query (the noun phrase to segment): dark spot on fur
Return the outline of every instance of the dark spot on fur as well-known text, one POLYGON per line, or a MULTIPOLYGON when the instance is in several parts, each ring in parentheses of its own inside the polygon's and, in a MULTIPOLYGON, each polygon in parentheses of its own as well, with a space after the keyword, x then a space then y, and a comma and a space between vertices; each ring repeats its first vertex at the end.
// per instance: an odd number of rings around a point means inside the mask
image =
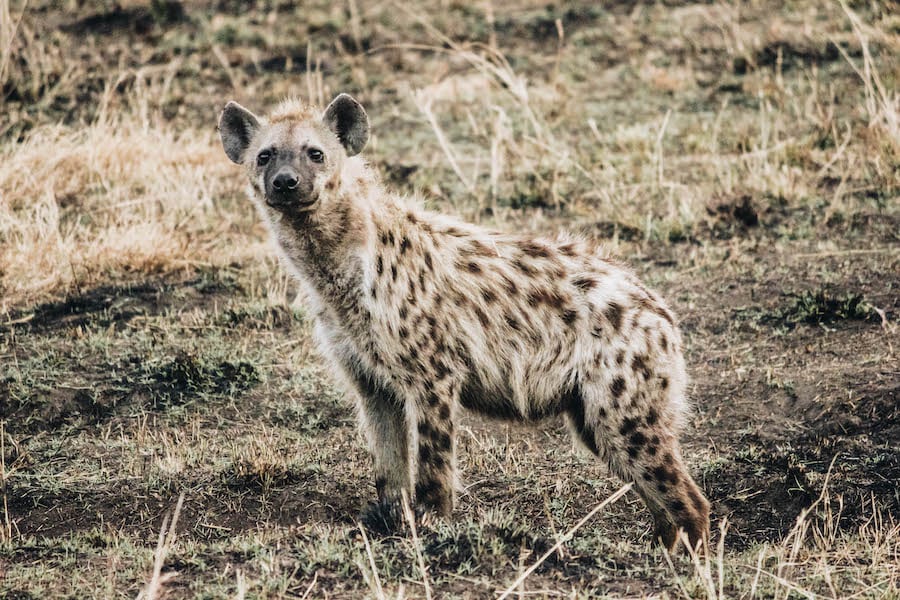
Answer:
POLYGON ((575 278, 572 282, 576 287, 585 292, 590 290, 597 286, 598 283, 597 280, 592 277, 588 276, 582 276, 575 278))
POLYGON ((446 432, 441 432, 434 438, 437 448, 444 450, 450 450, 452 445, 452 438, 450 434, 446 432))
POLYGON ((646 356, 642 355, 636 355, 632 358, 631 367, 634 372, 639 372, 643 375, 645 379, 650 376, 650 370, 647 365, 646 356))
POLYGON ((395 240, 394 236, 393 231, 389 231, 387 235, 387 241, 389 245, 393 246, 395 240))
POLYGON ((440 402, 440 398, 435 392, 431 392, 427 397, 427 401, 428 405, 432 407, 437 406, 440 402))
POLYGON ((617 303, 612 302, 603 311, 605 317, 610 323, 615 331, 617 331, 622 327, 623 313, 623 307, 617 303))
POLYGON ((411 244, 409 239, 405 236, 401 239, 400 248, 400 252, 401 254, 405 254, 408 249, 409 249, 411 244))
POLYGON ((599 454, 599 449, 597 445, 593 430, 586 425, 585 402, 580 384, 577 380, 575 384, 562 399, 562 405, 569 415, 572 421, 572 425, 587 448, 595 455, 599 454))
POLYGON ((419 457, 422 462, 427 463, 431 461, 432 455, 431 449, 429 445, 420 443, 419 448, 419 457))
POLYGON ((430 422, 426 421, 422 421, 418 423, 418 432, 420 437, 431 438, 433 429, 430 422))
POLYGON ((442 485, 437 481, 433 479, 416 483, 415 490, 415 495, 417 500, 423 502, 434 502, 442 488, 442 485))
POLYGON ((488 316, 479 306, 475 306, 474 311, 476 315, 481 323, 483 327, 489 327, 490 323, 488 316))
POLYGON ((549 258, 551 254, 550 250, 545 246, 533 241, 521 241, 517 243, 519 248, 524 254, 534 258, 549 258))
POLYGON ((659 315, 668 322, 672 325, 674 325, 674 317, 669 311, 662 307, 656 305, 656 311, 658 315, 659 315))
POLYGON ((377 298, 377 289, 375 284, 373 284, 370 291, 373 299, 377 298))
POLYGON ((543 289, 539 289, 530 292, 527 299, 529 304, 536 307, 542 304, 546 304, 549 306, 559 308, 562 304, 564 302, 561 296, 555 291, 543 289))
POLYGON ((660 377, 660 386, 662 390, 666 390, 668 388, 669 382, 668 378, 663 376, 664 377, 660 377))
POLYGON ((398 334, 400 338, 405 339, 408 337, 409 333, 408 329, 404 326, 400 326, 398 330, 398 334))
POLYGON ((566 325, 572 325, 577 318, 577 312, 573 309, 564 309, 561 315, 562 319, 566 325))
POLYGON ((625 390, 626 384, 625 380, 620 376, 614 378, 614 379, 610 385, 610 392, 614 398, 618 399, 625 390))
POLYGON ((655 408, 651 408, 648 413, 646 420, 647 425, 650 426, 654 425, 658 420, 658 413, 655 408))
POLYGON ((392 263, 390 271, 391 270, 392 281, 396 282, 398 274, 397 264, 393 264, 392 263))
POLYGON ((400 307, 398 311, 398 315, 401 321, 405 321, 408 315, 408 310, 405 304, 405 303, 400 306, 400 307))
POLYGON ((566 244, 559 246, 558 250, 563 254, 570 257, 574 257, 577 254, 574 243, 566 243, 566 244))
POLYGON ((483 299, 488 303, 492 303, 496 301, 497 297, 495 293, 491 290, 487 289, 482 289, 481 294, 483 299))
POLYGON ((624 436, 635 430, 638 424, 638 420, 632 417, 627 417, 623 422, 619 430, 620 434, 624 436))
POLYGON ((449 419, 451 414, 451 410, 449 404, 444 403, 440 406, 439 413, 439 417, 443 420, 449 419))
POLYGON ((509 327, 514 330, 519 331, 521 327, 520 322, 513 316, 509 314, 505 315, 505 320, 509 327))
POLYGON ((629 443, 634 446, 640 446, 644 445, 647 441, 646 437, 641 431, 636 431, 631 435, 629 439, 629 443))
POLYGON ((451 372, 450 368, 443 362, 439 362, 436 367, 435 377, 438 381, 442 380, 448 376, 451 372))
POLYGON ((501 277, 504 281, 504 286, 508 293, 513 296, 518 293, 518 288, 514 281, 513 281, 505 275, 501 277))
POLYGON ((493 250, 487 245, 479 240, 472 239, 461 250, 462 254, 470 255, 491 256, 495 254, 493 250))
POLYGON ((680 512, 684 511, 685 507, 685 503, 677 498, 669 503, 670 509, 675 512, 680 512))
POLYGON ((383 274, 383 259, 381 255, 378 255, 376 261, 376 271, 379 276, 383 274))
POLYGON ((410 212, 408 212, 406 216, 407 220, 411 223, 415 224, 419 221, 418 220, 414 213, 410 212))
POLYGON ((674 471, 670 470, 663 466, 657 466, 652 469, 655 478, 657 481, 665 483, 668 482, 673 484, 677 483, 678 479, 677 475, 674 471))
POLYGON ((480 274, 482 270, 481 266, 477 262, 473 261, 456 261, 456 268, 467 271, 473 274, 480 274))
POLYGON ((529 265, 520 259, 516 259, 513 263, 516 268, 521 271, 524 275, 532 276, 537 273, 537 269, 529 265))
POLYGON ((668 348, 668 340, 667 336, 663 333, 660 333, 660 337, 659 341, 661 349, 665 352, 668 348))
POLYGON ((424 260, 426 267, 430 270, 428 271, 433 271, 433 266, 431 253, 427 251, 424 254, 424 260))
POLYGON ((620 349, 617 353, 616 358, 616 363, 621 366, 624 362, 625 356, 625 351, 624 349, 620 349))

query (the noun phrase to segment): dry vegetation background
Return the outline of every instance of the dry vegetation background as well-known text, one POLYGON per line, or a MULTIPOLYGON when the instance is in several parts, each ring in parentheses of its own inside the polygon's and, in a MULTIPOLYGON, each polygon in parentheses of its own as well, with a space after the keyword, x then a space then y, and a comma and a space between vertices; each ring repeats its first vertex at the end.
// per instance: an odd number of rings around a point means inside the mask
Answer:
POLYGON ((693 2, 677 0, 608 2, 388 2, 0 0, 0 597, 496 598, 520 577, 509 597, 812 598, 900 598, 900 422, 897 318, 900 301, 900 7, 896 1, 693 2), (563 228, 600 238, 673 302, 686 332, 695 416, 685 436, 687 458, 715 507, 716 547, 707 557, 667 557, 649 546, 649 520, 635 496, 627 494, 572 531, 617 485, 602 468, 572 446, 559 422, 534 430, 467 419, 460 438, 465 490, 454 519, 407 535, 366 538, 354 520, 374 492, 368 458, 350 407, 310 345, 308 319, 245 199, 240 171, 225 158, 214 130, 218 111, 232 98, 260 113, 288 94, 324 103, 340 90, 353 93, 369 109, 374 135, 365 153, 394 190, 418 194, 428 206, 504 229, 547 233, 563 228))

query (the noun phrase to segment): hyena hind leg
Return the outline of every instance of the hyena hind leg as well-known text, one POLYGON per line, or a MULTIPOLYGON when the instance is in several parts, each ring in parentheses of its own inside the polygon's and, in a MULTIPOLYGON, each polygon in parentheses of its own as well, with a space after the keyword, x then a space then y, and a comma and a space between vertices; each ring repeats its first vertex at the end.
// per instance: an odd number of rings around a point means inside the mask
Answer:
POLYGON ((654 433, 661 441, 655 456, 645 456, 627 465, 624 469, 635 483, 638 492, 653 515, 655 523, 654 537, 671 551, 676 545, 679 528, 686 533, 690 546, 695 549, 708 545, 710 505, 691 476, 681 457, 678 441, 670 434, 666 441, 664 434, 654 433))
POLYGON ((455 430, 454 415, 455 397, 450 391, 454 386, 446 384, 431 386, 426 389, 416 404, 416 441, 417 461, 415 491, 416 506, 421 510, 445 517, 450 515, 455 503, 455 430))
POLYGON ((671 551, 676 546, 679 528, 684 530, 692 547, 707 543, 709 528, 709 504, 692 478, 683 462, 672 423, 660 423, 660 411, 648 405, 642 414, 637 403, 622 402, 622 406, 630 406, 626 412, 610 410, 606 404, 607 391, 577 384, 567 399, 567 411, 574 433, 591 452, 607 461, 611 470, 626 482, 632 482, 654 519, 654 538, 671 551))

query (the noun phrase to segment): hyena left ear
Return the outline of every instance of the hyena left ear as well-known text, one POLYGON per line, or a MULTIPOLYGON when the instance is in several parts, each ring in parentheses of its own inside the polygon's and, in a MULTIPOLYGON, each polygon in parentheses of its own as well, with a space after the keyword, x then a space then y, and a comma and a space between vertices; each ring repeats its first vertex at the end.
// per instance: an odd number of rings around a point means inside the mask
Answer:
POLYGON ((242 164, 244 153, 250 144, 251 140, 260 127, 259 121, 254 114, 234 101, 229 101, 225 107, 220 117, 218 127, 225 153, 232 161, 238 164, 242 164))
POLYGON ((369 124, 367 114, 361 105, 347 93, 341 93, 328 106, 324 112, 323 121, 336 135, 346 150, 348 156, 353 156, 359 153, 367 142, 369 135, 369 124))

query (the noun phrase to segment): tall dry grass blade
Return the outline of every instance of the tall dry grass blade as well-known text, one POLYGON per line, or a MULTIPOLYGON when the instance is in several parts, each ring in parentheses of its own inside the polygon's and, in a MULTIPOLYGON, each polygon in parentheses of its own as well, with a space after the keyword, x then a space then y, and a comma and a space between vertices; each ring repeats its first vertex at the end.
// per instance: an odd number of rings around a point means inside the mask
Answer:
POLYGON ((0 495, 2 495, 3 507, 3 515, 2 536, 0 536, 0 543, 7 544, 11 544, 12 540, 12 524, 9 516, 7 488, 7 476, 5 458, 5 420, 0 420, 0 495))
POLYGON ((421 543, 417 534, 416 522, 414 513, 410 505, 408 496, 403 489, 401 498, 404 517, 409 525, 413 541, 414 548, 422 577, 427 600, 432 600, 432 591, 430 586, 421 543))
MULTIPOLYGON (((365 531, 365 527, 360 523, 356 523, 361 533, 363 540, 372 575, 372 583, 374 583, 374 591, 378 600, 384 600, 386 599, 374 559, 372 549, 365 531)), ((309 593, 315 583, 315 577, 314 579, 304 596, 305 597, 309 593)))
POLYGON ((137 596, 137 600, 156 600, 165 584, 177 576, 179 572, 173 571, 162 573, 164 563, 176 539, 176 527, 184 499, 184 493, 180 494, 171 518, 171 523, 169 523, 169 514, 165 515, 160 531, 157 545, 154 555, 154 564, 150 579, 144 588, 137 596))
POLYGON ((868 39, 863 30, 863 24, 859 17, 848 5, 845 0, 839 0, 841 7, 848 18, 863 54, 863 66, 861 71, 842 46, 832 39, 832 43, 836 46, 844 58, 861 79, 864 85, 866 108, 869 118, 869 127, 882 125, 895 147, 900 143, 900 94, 888 92, 882 81, 869 48, 868 39))
POLYGON ((607 506, 615 502, 629 491, 633 487, 633 483, 627 483, 621 487, 614 493, 595 507, 577 523, 571 528, 548 550, 530 567, 523 572, 516 580, 501 593, 497 600, 503 600, 515 592, 519 585, 529 576, 550 556, 557 551, 558 548, 571 539, 578 530, 589 520, 601 510, 607 506))
POLYGON ((13 46, 18 32, 19 26, 24 16, 27 6, 27 0, 23 2, 21 10, 17 19, 13 19, 10 11, 9 0, 0 0, 0 89, 2 89, 8 80, 10 63, 13 53, 13 46))
MULTIPOLYGON (((313 577, 313 578, 309 585, 306 589, 304 593, 300 598, 300 600, 306 600, 310 595, 315 587, 317 583, 318 575, 318 571, 315 571, 313 577)), ((367 547, 367 551, 370 551, 371 549, 367 547)), ((366 543, 368 547, 368 542, 366 539, 366 543)), ((370 556, 371 559, 371 553, 370 556)))
POLYGON ((448 162, 456 175, 469 193, 474 193, 475 189, 474 182, 464 176, 460 167, 458 161, 445 136, 432 110, 432 100, 425 90, 419 90, 413 93, 413 100, 420 112, 425 116, 435 135, 440 146, 446 157, 448 162))

